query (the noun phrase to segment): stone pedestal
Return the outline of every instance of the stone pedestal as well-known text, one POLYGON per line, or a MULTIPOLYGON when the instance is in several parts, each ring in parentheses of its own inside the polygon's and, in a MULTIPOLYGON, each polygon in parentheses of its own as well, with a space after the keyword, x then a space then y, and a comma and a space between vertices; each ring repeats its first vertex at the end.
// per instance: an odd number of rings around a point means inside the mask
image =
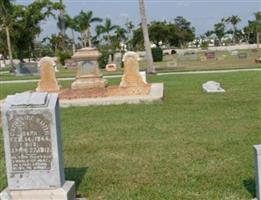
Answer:
POLYGON ((51 189, 43 190, 44 189, 38 190, 9 190, 8 188, 3 191, 0 195, 0 199, 3 200, 76 200, 75 196, 75 185, 73 181, 66 181, 62 187, 60 188, 51 189))
POLYGON ((100 55, 99 51, 97 49, 93 48, 84 48, 82 49, 81 49, 73 55, 72 59, 73 59, 78 62, 78 66, 77 71, 76 80, 72 83, 71 88, 74 89, 80 89, 99 88, 103 88, 107 85, 107 81, 104 79, 102 77, 99 70, 97 61, 100 55))
POLYGON ((44 92, 27 92, 8 96, 2 106, 2 113, 5 155, 6 167, 8 187, 0 194, 1 200, 75 200, 75 191, 74 182, 66 182, 64 178, 64 169, 61 138, 58 93, 49 94, 44 92))

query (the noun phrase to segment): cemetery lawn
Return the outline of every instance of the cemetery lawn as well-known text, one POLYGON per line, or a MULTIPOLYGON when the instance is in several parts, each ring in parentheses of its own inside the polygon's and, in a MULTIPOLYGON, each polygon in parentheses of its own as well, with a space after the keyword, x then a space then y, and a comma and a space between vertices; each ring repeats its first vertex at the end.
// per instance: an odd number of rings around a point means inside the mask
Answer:
MULTIPOLYGON (((120 105, 61 108, 61 120, 65 167, 66 179, 76 181, 78 195, 91 199, 121 200, 125 199, 146 200, 172 199, 183 200, 233 200, 250 199, 255 196, 254 167, 253 150, 252 145, 261 143, 261 72, 239 72, 235 73, 184 75, 150 76, 148 82, 164 82, 165 88, 165 98, 163 103, 158 103, 142 105, 120 105), (202 92, 201 85, 208 80, 220 81, 226 90, 225 94, 207 94, 202 92)), ((10 84, 0 85, 1 97, 21 91, 36 88, 36 83, 27 83, 25 84, 10 84)), ((0 190, 6 186, 3 145, 3 140, 0 136, 0 190)), ((118 83, 120 79, 108 79, 113 83, 118 83)), ((70 82, 61 82, 68 86, 70 82)))
MULTIPOLYGON (((261 64, 256 64, 254 61, 257 53, 254 53, 250 50, 241 50, 239 52, 248 54, 246 59, 239 59, 238 56, 233 56, 227 51, 215 51, 216 59, 214 59, 203 61, 200 60, 200 57, 204 56, 203 52, 197 53, 197 60, 191 60, 188 55, 186 60, 182 60, 178 55, 168 55, 164 56, 162 62, 155 62, 156 72, 170 72, 189 71, 212 70, 240 69, 255 68, 261 68, 261 64), (176 62, 178 66, 174 66, 176 62)), ((0 75, 0 81, 15 80, 35 79, 39 79, 39 76, 33 75, 35 76, 15 76, 8 72, 0 75)), ((74 78, 76 74, 76 69, 64 69, 63 67, 59 67, 59 72, 56 72, 56 78, 74 78)), ((115 75, 122 74, 123 69, 119 69, 115 72, 107 72, 105 69, 101 69, 101 73, 106 76, 107 75, 115 75)), ((144 60, 140 62, 141 70, 145 70, 148 66, 144 60)))

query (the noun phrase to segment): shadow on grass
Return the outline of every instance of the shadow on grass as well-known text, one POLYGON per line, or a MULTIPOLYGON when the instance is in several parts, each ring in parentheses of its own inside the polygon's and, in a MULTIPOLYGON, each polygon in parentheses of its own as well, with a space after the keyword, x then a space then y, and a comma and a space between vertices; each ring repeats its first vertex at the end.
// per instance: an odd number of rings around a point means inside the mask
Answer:
POLYGON ((65 178, 66 180, 70 180, 75 181, 75 188, 77 192, 78 190, 78 189, 88 169, 88 167, 84 167, 80 168, 65 168, 65 178))
POLYGON ((254 199, 256 196, 256 187, 255 180, 252 178, 248 178, 250 179, 243 180, 243 184, 244 186, 247 190, 252 196, 254 199))

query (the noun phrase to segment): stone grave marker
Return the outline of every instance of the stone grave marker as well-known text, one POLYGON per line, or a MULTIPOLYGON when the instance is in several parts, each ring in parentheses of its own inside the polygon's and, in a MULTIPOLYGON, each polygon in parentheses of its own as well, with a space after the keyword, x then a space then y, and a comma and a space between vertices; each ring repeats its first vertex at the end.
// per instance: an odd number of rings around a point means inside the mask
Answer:
POLYGON ((238 56, 239 52, 238 50, 233 50, 232 52, 231 50, 231 55, 234 56, 238 56))
POLYGON ((65 62, 65 68, 75 68, 76 69, 78 65, 76 61, 72 59, 66 59, 65 62))
POLYGON ((105 88, 107 85, 107 80, 103 79, 98 66, 98 62, 97 61, 101 54, 100 54, 99 50, 95 48, 86 47, 88 48, 83 48, 76 52, 72 57, 78 64, 77 72, 76 76, 76 80, 72 83, 71 88, 74 89, 79 89, 98 88, 105 88))
POLYGON ((145 84, 146 83, 147 84, 146 76, 146 72, 145 71, 141 71, 139 72, 142 77, 142 78, 145 84))
POLYGON ((124 66, 124 73, 121 80, 120 87, 130 87, 135 86, 133 87, 145 86, 146 84, 143 80, 143 79, 139 72, 139 61, 138 63, 139 58, 138 54, 137 54, 134 52, 126 52, 123 58, 124 66))
POLYGON ((211 59, 215 59, 215 52, 205 52, 205 54, 204 54, 207 60, 211 59))
POLYGON ((181 61, 190 60, 197 60, 198 58, 197 54, 185 54, 179 57, 181 61))
POLYGON ((256 177, 255 175, 256 185, 256 200, 261 200, 261 145, 255 145, 253 146, 254 148, 254 153, 255 167, 255 171, 256 177))
POLYGON ((116 64, 107 64, 105 68, 107 72, 113 72, 117 71, 117 68, 116 64))
POLYGON ((208 93, 216 93, 225 92, 225 90, 221 87, 220 83, 213 81, 209 81, 207 82, 202 85, 203 91, 207 92, 208 93))
POLYGON ((34 75, 38 75, 39 73, 39 69, 37 63, 32 62, 30 63, 20 63, 15 66, 16 68, 16 74, 14 75, 19 76, 34 75))
POLYGON ((122 66, 122 54, 120 53, 116 53, 115 52, 114 57, 113 63, 117 65, 115 66, 120 69, 122 66))
POLYGON ((62 151, 61 136, 59 113, 59 107, 58 94, 54 93, 34 92, 27 92, 8 96, 2 106, 3 131, 4 137, 5 157, 8 186, 0 195, 0 200, 51 200, 55 199, 60 200, 75 200, 75 187, 73 181, 65 181, 64 174, 64 168, 62 151))
POLYGON ((55 71, 54 67, 55 63, 50 57, 44 57, 39 61, 40 69, 40 81, 38 82, 38 86, 36 89, 36 91, 43 92, 56 92, 60 90, 58 83, 55 76, 55 71))
POLYGON ((247 53, 246 52, 242 52, 238 54, 238 58, 241 59, 246 59, 247 57, 247 53))
POLYGON ((174 67, 178 67, 178 64, 176 60, 171 61, 167 62, 167 67, 171 68, 174 67))

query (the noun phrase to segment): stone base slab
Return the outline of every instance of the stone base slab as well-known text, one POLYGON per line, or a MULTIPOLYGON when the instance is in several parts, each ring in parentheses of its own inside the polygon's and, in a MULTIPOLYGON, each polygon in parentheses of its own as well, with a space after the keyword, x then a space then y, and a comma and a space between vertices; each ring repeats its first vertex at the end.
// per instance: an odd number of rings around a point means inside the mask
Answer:
POLYGON ((99 88, 105 88, 106 84, 107 86, 107 81, 105 79, 97 77, 91 77, 93 78, 89 77, 91 78, 78 78, 72 83, 71 88, 74 89, 82 89, 99 88))
POLYGON ((79 106, 100 105, 125 104, 123 103, 130 104, 149 103, 149 102, 160 101, 163 99, 163 95, 164 87, 163 83, 153 83, 150 90, 149 95, 143 96, 116 96, 106 97, 90 98, 70 99, 60 99, 60 106, 62 107, 79 106))
MULTIPOLYGON (((66 181, 62 188, 53 189, 45 190, 8 190, 8 188, 7 188, 3 191, 0 194, 0 200, 77 200, 76 196, 75 195, 75 183, 72 181, 66 181)), ((84 198, 80 200, 86 200, 84 198)))

